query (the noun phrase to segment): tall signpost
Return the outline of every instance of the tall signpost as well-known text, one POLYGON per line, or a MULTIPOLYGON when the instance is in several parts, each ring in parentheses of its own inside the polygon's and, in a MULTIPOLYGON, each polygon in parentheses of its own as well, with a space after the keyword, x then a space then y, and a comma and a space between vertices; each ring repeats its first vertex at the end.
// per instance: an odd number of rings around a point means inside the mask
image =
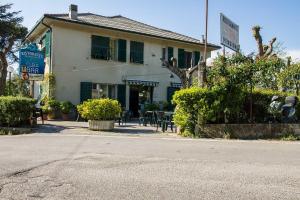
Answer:
POLYGON ((34 81, 42 81, 44 77, 45 64, 44 59, 44 53, 38 49, 36 44, 30 44, 25 47, 20 49, 19 56, 19 72, 22 79, 31 81, 30 91, 30 95, 34 98, 34 81))
POLYGON ((220 21, 221 39, 221 43, 223 46, 223 53, 225 57, 225 49, 226 47, 236 52, 239 52, 240 48, 239 39, 239 26, 231 20, 221 13, 220 16, 220 21))
POLYGON ((206 76, 206 66, 207 54, 207 50, 208 32, 208 0, 205 0, 205 44, 203 60, 203 64, 200 64, 200 60, 199 59, 198 68, 198 86, 200 87, 204 87, 206 76))

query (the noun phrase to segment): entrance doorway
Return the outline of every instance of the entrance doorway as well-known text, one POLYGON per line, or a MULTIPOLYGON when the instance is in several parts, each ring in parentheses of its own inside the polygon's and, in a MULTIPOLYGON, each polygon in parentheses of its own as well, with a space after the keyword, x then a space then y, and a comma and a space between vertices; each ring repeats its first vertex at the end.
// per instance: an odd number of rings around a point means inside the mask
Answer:
POLYGON ((129 104, 129 108, 133 115, 133 117, 139 117, 139 111, 143 111, 144 109, 144 105, 148 103, 152 103, 153 101, 153 91, 154 87, 149 86, 137 85, 133 85, 131 86, 130 87, 130 93, 129 104))

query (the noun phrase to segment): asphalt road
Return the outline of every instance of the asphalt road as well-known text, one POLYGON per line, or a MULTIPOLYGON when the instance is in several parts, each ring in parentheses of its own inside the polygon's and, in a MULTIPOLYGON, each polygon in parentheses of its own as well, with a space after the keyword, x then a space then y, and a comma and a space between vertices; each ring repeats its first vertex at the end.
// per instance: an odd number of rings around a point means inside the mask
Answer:
POLYGON ((245 199, 275 199, 300 200, 300 143, 268 141, 241 141, 180 139, 171 137, 112 135, 99 136, 74 134, 36 134, 24 136, 0 136, 0 200, 51 199, 55 200, 64 199, 138 199, 218 199, 222 200, 245 199))

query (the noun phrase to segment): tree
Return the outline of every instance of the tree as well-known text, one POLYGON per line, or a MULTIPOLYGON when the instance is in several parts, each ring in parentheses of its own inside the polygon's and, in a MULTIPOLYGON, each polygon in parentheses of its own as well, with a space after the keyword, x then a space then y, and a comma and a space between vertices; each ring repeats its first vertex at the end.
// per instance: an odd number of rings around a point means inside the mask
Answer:
POLYGON ((255 26, 252 28, 253 34, 253 35, 257 43, 258 52, 257 59, 268 58, 268 57, 273 56, 274 46, 274 44, 276 41, 277 40, 276 37, 272 38, 268 45, 264 45, 263 42, 263 40, 261 34, 260 35, 261 27, 259 26, 255 26))
POLYGON ((182 69, 178 68, 177 63, 177 62, 176 58, 171 58, 172 64, 169 61, 165 60, 162 59, 163 64, 173 73, 177 75, 180 79, 182 83, 183 87, 183 88, 187 88, 191 87, 192 83, 192 76, 194 72, 198 69, 198 65, 195 66, 187 69, 182 69))
POLYGON ((16 55, 17 50, 27 33, 27 28, 21 25, 23 18, 18 16, 21 11, 15 12, 9 12, 9 9, 11 9, 12 4, 7 4, 3 5, 0 5, 0 96, 4 94, 6 85, 7 69, 8 65, 18 60, 18 57, 16 55))

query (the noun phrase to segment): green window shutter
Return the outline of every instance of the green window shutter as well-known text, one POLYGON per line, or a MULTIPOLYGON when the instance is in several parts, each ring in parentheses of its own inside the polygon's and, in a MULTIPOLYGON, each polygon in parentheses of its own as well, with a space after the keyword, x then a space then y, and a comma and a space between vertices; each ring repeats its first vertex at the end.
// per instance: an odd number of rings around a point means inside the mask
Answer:
POLYGON ((48 31, 45 36, 45 55, 46 57, 50 57, 51 47, 51 31, 48 31))
POLYGON ((174 57, 174 48, 172 47, 168 47, 168 60, 171 64, 171 58, 174 57))
POLYGON ((95 59, 99 59, 108 60, 110 57, 110 39, 109 37, 105 37, 92 35, 92 42, 91 57, 95 59))
POLYGON ((144 43, 141 42, 131 41, 130 46, 130 62, 135 63, 143 64, 144 62, 144 43))
POLYGON ((80 101, 81 103, 89 99, 92 99, 92 83, 90 82, 81 82, 80 89, 80 101))
POLYGON ((127 58, 126 60, 127 54, 127 41, 125 40, 119 39, 118 42, 118 61, 122 62, 126 62, 127 58))
POLYGON ((122 106, 122 107, 126 107, 126 85, 118 85, 117 94, 118 92, 117 98, 120 103, 122 106))
POLYGON ((169 104, 169 110, 173 110, 174 109, 174 105, 170 104, 172 103, 173 95, 176 94, 174 93, 180 89, 178 88, 172 87, 168 87, 167 90, 167 101, 169 104))
POLYGON ((180 68, 184 68, 187 67, 183 65, 185 65, 185 50, 183 49, 178 49, 178 67, 180 68))
POLYGON ((200 52, 198 51, 194 51, 194 65, 196 66, 198 63, 200 59, 200 52))

